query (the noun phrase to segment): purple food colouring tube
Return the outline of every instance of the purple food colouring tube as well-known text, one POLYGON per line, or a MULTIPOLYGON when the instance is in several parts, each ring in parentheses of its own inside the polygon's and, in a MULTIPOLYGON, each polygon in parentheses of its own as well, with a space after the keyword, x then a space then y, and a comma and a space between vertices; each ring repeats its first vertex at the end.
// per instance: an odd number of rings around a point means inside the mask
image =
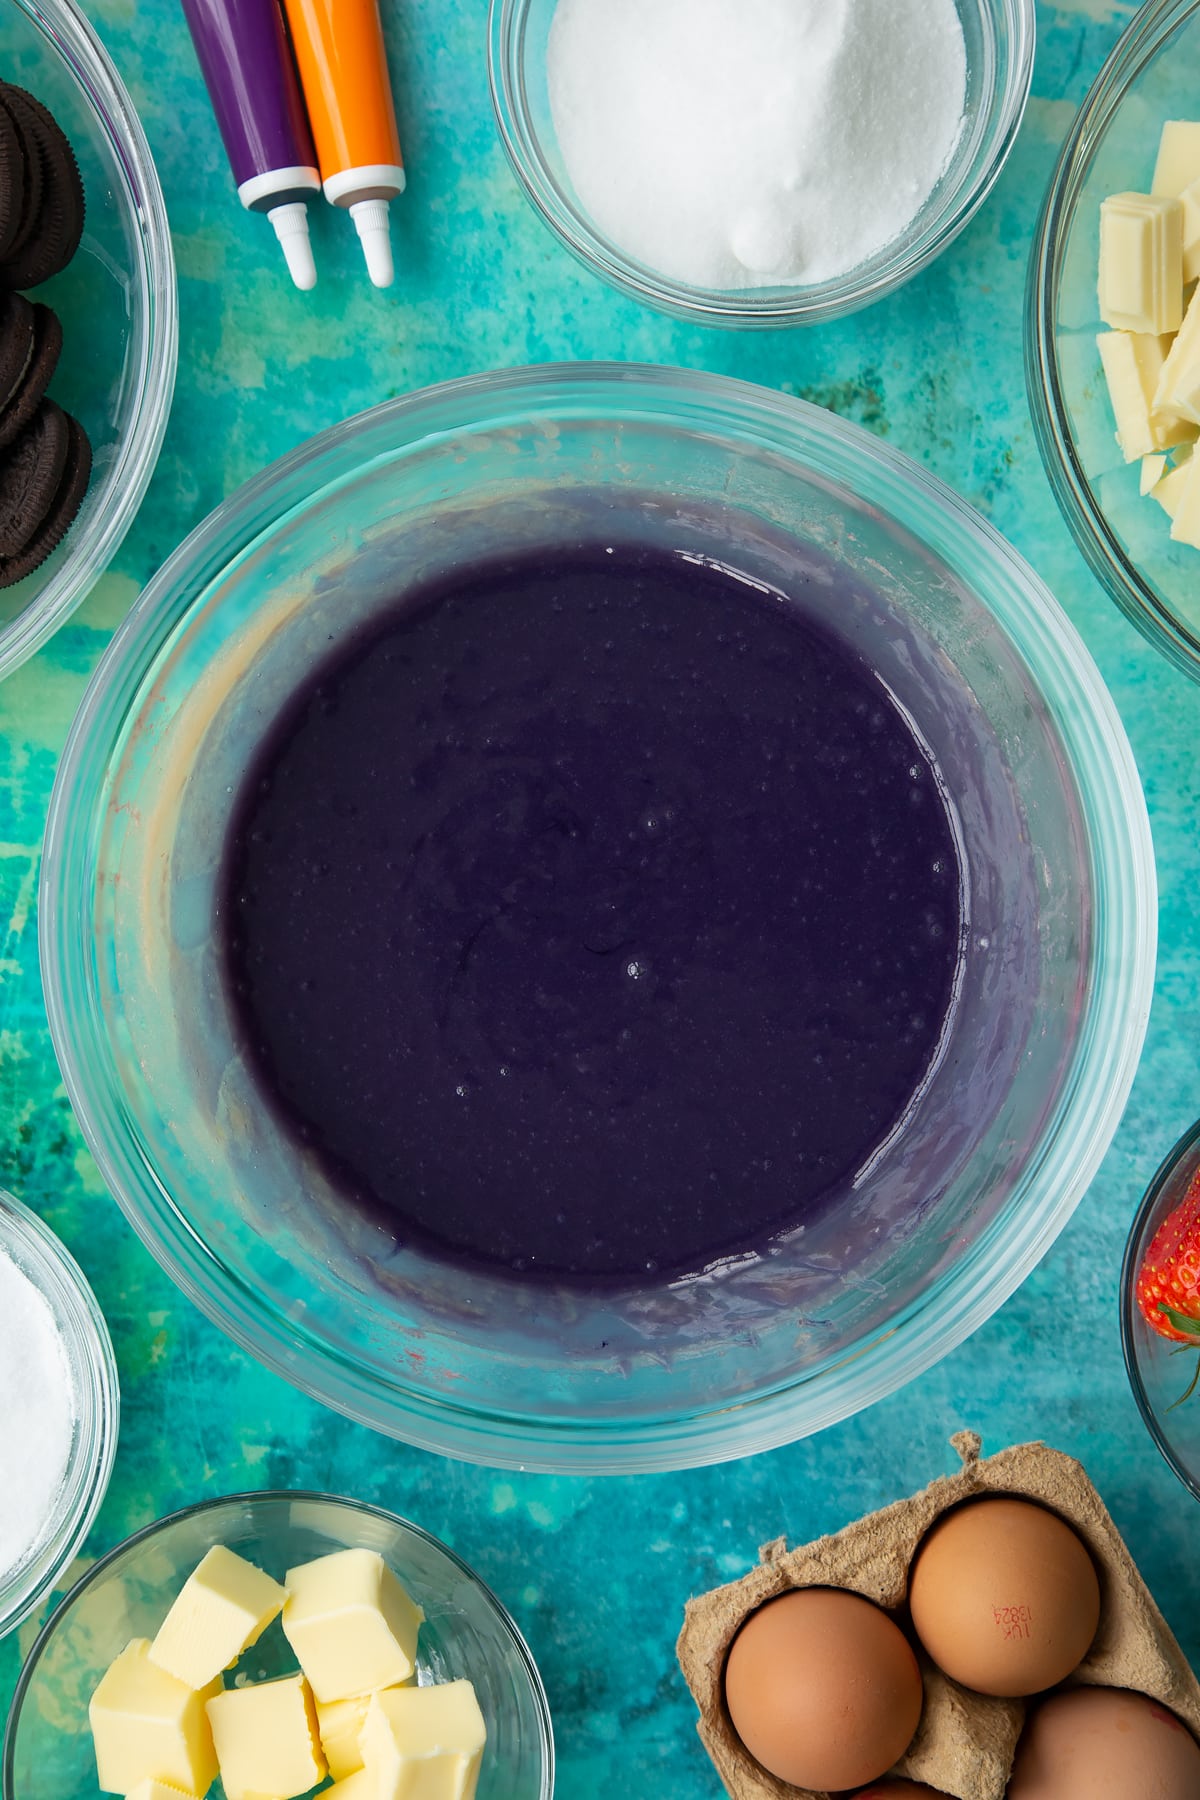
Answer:
POLYGON ((312 138, 278 0, 181 0, 242 204, 250 210, 266 213, 278 235, 294 284, 303 291, 315 286, 316 272, 309 238, 307 200, 322 191, 312 138))

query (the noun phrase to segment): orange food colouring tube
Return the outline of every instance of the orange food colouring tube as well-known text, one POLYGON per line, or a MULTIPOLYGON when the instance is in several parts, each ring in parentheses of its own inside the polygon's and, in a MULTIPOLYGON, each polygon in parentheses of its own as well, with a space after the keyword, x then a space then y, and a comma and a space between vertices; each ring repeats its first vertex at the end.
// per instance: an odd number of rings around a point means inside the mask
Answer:
POLYGON ((387 203, 404 190, 405 178, 377 0, 285 0, 286 13, 317 152, 324 193, 329 202, 349 210, 361 240, 370 277, 377 288, 390 286, 394 278, 387 203))

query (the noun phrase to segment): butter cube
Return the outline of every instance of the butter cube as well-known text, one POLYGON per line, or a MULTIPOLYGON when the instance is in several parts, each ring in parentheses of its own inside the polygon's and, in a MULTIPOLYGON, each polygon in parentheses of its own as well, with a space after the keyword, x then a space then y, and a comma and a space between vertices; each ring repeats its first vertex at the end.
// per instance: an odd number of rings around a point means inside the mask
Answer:
POLYGON ((223 1691, 207 1701, 207 1710, 227 1800, 249 1800, 250 1796, 284 1800, 304 1794, 326 1775, 326 1763, 320 1747, 313 1696, 303 1675, 292 1676, 223 1691))
POLYGON ((96 1688, 88 1707, 95 1750, 100 1789, 125 1796, 146 1781, 156 1781, 195 1797, 204 1796, 219 1770, 205 1707, 206 1698, 218 1691, 218 1682, 197 1693, 149 1661, 149 1640, 134 1638, 114 1660, 96 1688))
POLYGON ((136 1785, 126 1796, 126 1800, 186 1800, 184 1790, 169 1784, 150 1777, 136 1785))
POLYGON ((366 1694, 348 1699, 325 1703, 316 1701, 316 1709, 321 1742, 331 1775, 337 1783, 364 1766, 359 1741, 371 1696, 366 1694))
POLYGON ((359 1742, 370 1700, 370 1694, 332 1702, 315 1702, 321 1744, 330 1772, 336 1784, 362 1768, 363 1762, 359 1742))
POLYGON ((1167 459, 1164 454, 1146 455, 1141 459, 1139 490, 1143 497, 1149 495, 1167 472, 1167 459))
POLYGON ((1180 329, 1166 357, 1157 381, 1152 406, 1160 414, 1172 413, 1200 424, 1200 303, 1194 295, 1180 329))
POLYGON ((1127 462, 1170 447, 1192 435, 1192 429, 1171 412, 1156 412, 1155 402, 1169 357, 1171 342, 1170 337, 1117 331, 1098 334, 1097 341, 1117 429, 1118 441, 1127 462))
POLYGON ((377 1791, 373 1777, 364 1769, 360 1768, 346 1777, 337 1781, 321 1795, 320 1800, 376 1800, 377 1791))
POLYGON ((1151 190, 1154 196, 1180 197, 1186 188, 1200 179, 1200 123, 1189 121, 1166 121, 1162 129, 1151 190))
POLYGON ((375 1784, 375 1800, 473 1800, 487 1731, 472 1683, 462 1680, 433 1686, 401 1688, 375 1694, 371 1699, 361 1741, 365 1767, 375 1784))
POLYGON ((1182 241, 1182 206, 1179 198, 1123 193, 1108 197, 1101 205, 1099 302, 1101 319, 1110 327, 1139 334, 1160 335, 1177 330, 1182 319, 1183 297, 1182 241))
POLYGON ((195 1690, 205 1686, 253 1645, 281 1610, 286 1596, 285 1590, 269 1576, 221 1545, 210 1549, 182 1587, 151 1646, 150 1657, 155 1664, 195 1690))
POLYGON ((283 1629, 318 1701, 323 1704, 370 1693, 406 1681, 414 1671, 418 1630, 424 1615, 377 1553, 360 1548, 335 1553, 289 1571, 286 1578, 288 1597, 282 1612, 283 1629))

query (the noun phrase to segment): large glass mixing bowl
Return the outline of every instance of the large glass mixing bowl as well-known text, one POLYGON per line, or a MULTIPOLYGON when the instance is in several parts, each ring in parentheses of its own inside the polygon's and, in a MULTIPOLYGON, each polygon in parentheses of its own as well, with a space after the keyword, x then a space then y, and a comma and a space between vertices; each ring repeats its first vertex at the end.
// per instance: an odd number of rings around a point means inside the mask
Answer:
POLYGON ((483 375, 404 397, 327 431, 246 486, 202 525, 164 566, 118 632, 84 699, 62 761, 50 809, 40 903, 44 979, 54 1040, 79 1120, 114 1195, 174 1280, 235 1340, 313 1395, 376 1427, 445 1453, 503 1465, 585 1471, 655 1469, 741 1455, 821 1429, 909 1380, 987 1318, 1038 1260, 1081 1198, 1117 1124, 1141 1048, 1154 976, 1155 880, 1147 818, 1134 764, 1111 700, 1070 624, 1019 557, 950 491, 866 433, 816 408, 736 382, 694 373, 619 365, 578 365, 483 375), (627 1295, 558 1289, 514 1276, 468 1275, 398 1246, 376 1222, 349 1209, 257 1092, 231 1024, 213 915, 230 810, 257 746, 315 659, 407 588, 483 557, 600 536, 648 539, 734 564, 753 581, 786 589, 800 554, 827 570, 805 593, 874 664, 939 760, 960 834, 970 902, 949 1039, 908 1114, 823 1219, 773 1246, 627 1295))

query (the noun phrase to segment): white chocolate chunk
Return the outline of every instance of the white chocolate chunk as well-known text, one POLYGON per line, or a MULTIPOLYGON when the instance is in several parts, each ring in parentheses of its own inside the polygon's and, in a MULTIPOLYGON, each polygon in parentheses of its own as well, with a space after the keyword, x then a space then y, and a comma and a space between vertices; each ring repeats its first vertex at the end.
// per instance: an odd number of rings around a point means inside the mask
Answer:
POLYGON ((1170 120, 1163 124, 1151 188, 1153 196, 1179 197, 1188 186, 1200 179, 1200 122, 1170 120))
POLYGON ((326 1775, 326 1763, 321 1751, 312 1694, 302 1674, 227 1690, 209 1699, 206 1706, 227 1800, 250 1800, 250 1796, 286 1800, 305 1793, 326 1775))
POLYGON ((150 1648, 151 1661, 195 1690, 205 1686, 254 1644, 283 1607, 286 1591, 267 1575, 225 1547, 217 1545, 210 1549, 181 1589, 150 1648))
POLYGON ((1178 198, 1124 193, 1108 197, 1101 205, 1099 302, 1101 319, 1113 329, 1158 336, 1178 329, 1182 317, 1183 299, 1182 244, 1182 204, 1178 198))
POLYGON ((395 1689, 372 1696, 361 1740, 365 1767, 375 1784, 375 1800, 474 1800, 487 1729, 471 1682, 462 1680, 438 1685, 395 1689))
POLYGON ((1162 454, 1146 455, 1141 459, 1140 474, 1140 493, 1143 497, 1149 495, 1154 488, 1167 472, 1167 457, 1162 454))
POLYGON ((148 1781, 157 1782, 194 1797, 204 1796, 219 1770, 204 1702, 218 1691, 218 1682, 197 1693, 149 1661, 149 1640, 134 1638, 114 1660, 96 1688, 89 1705, 89 1720, 94 1741, 100 1789, 126 1796, 148 1781))
POLYGON ((1181 477, 1175 509, 1172 515, 1171 539, 1200 548, 1200 458, 1193 457, 1183 464, 1178 472, 1181 477))
POLYGON ((1168 471, 1151 491, 1151 495, 1160 505, 1173 521, 1181 501, 1188 470, 1188 462, 1168 471))
POLYGON ((318 1701, 323 1704, 370 1693, 405 1682, 414 1672, 418 1630, 424 1615, 377 1553, 358 1548, 332 1554, 287 1572, 288 1597, 282 1612, 283 1629, 318 1701))
POLYGON ((1200 178, 1185 189, 1180 197, 1182 209, 1182 233, 1183 245, 1182 256, 1183 276, 1185 285, 1200 279, 1200 178))
POLYGON ((1169 337, 1118 331, 1099 334, 1097 341, 1117 428, 1117 438, 1127 462, 1168 448, 1188 435, 1175 415, 1155 413, 1155 399, 1171 347, 1169 337))
POLYGON ((1200 423, 1200 302, 1194 295, 1180 329, 1167 355, 1158 378, 1152 402, 1153 409, 1160 415, 1168 413, 1200 423))

